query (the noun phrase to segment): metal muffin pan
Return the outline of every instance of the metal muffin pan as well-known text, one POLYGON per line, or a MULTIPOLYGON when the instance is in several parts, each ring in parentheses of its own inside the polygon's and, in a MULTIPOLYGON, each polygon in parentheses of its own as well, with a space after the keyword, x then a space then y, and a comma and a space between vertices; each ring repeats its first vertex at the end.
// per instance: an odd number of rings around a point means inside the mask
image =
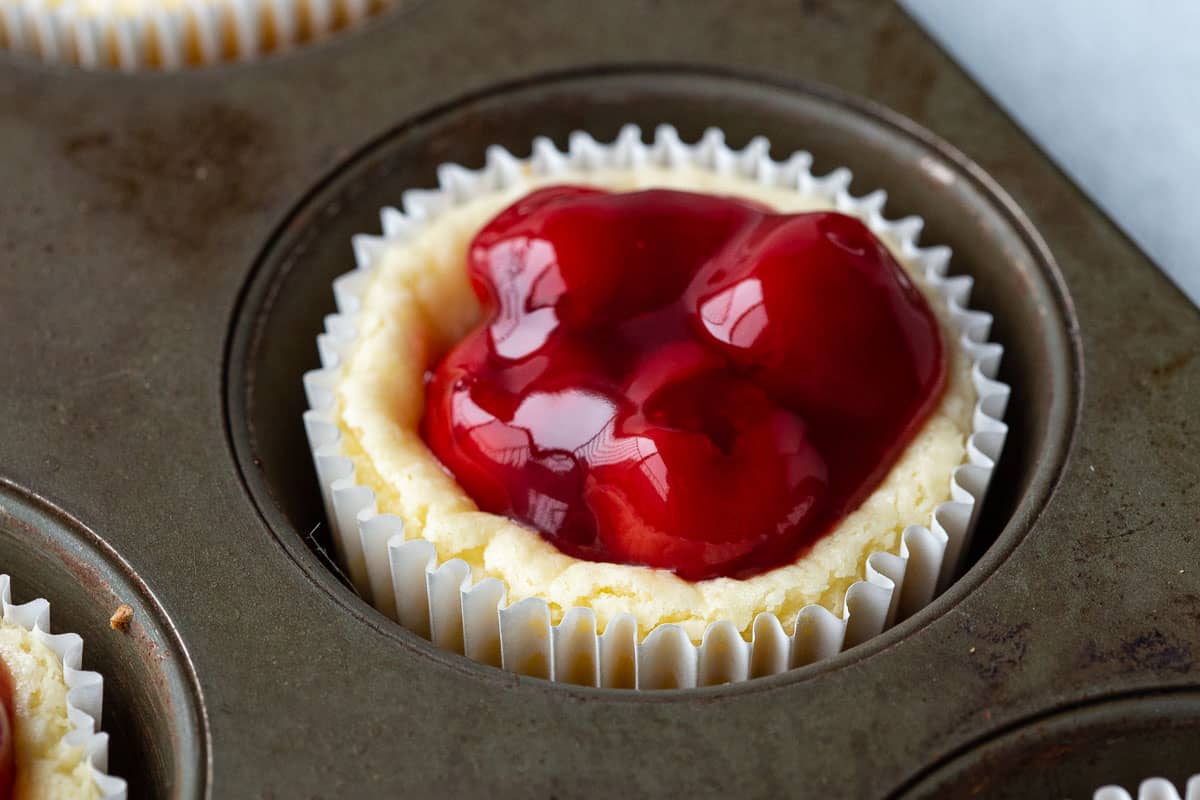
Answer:
POLYGON ((11 379, 0 384, 0 468, 7 509, 32 525, 0 538, 0 566, 19 575, 17 590, 45 593, 55 606, 54 624, 85 634, 85 665, 106 673, 113 766, 146 796, 280 797, 653 795, 918 797, 969 790, 1002 797, 1009 787, 1082 787, 1107 768, 1068 755, 1008 781, 1033 739, 1109 755, 1115 779, 1200 768, 1175 763, 1200 750, 1193 700, 1200 580, 1194 568, 1200 466, 1187 445, 1194 437, 1200 315, 893 6, 849 2, 782 4, 748 12, 733 4, 534 3, 440 0, 346 37, 259 64, 171 76, 112 77, 0 62, 0 187, 0 293, 11 379), (890 211, 925 216, 924 241, 954 247, 953 270, 977 277, 973 304, 996 313, 1013 432, 987 506, 971 568, 940 600, 899 627, 826 663, 733 687, 653 694, 570 689, 476 665, 409 635, 362 603, 320 560, 320 506, 300 427, 301 372, 315 363, 314 335, 332 302, 328 280, 350 266, 349 235, 376 229, 376 211, 450 159, 474 165, 493 141, 523 152, 535 134, 562 139, 574 127, 609 136, 626 122, 672 122, 690 136, 715 123, 737 141, 765 133, 778 154, 803 146, 825 167, 850 166, 856 191, 888 188, 890 211), (112 601, 129 595, 166 659, 104 628, 112 601), (1150 749, 1100 746, 1161 715, 1175 721, 1157 764, 1150 749), (633 58, 702 61, 706 66, 600 67, 529 78, 540 71, 633 58), (905 112, 974 158, 879 105, 807 81, 821 81, 905 112), (106 583, 89 583, 79 565, 98 565, 106 583), (652 24, 629 24, 632 12, 654 13, 652 24), (66 536, 87 546, 52 547, 66 536))

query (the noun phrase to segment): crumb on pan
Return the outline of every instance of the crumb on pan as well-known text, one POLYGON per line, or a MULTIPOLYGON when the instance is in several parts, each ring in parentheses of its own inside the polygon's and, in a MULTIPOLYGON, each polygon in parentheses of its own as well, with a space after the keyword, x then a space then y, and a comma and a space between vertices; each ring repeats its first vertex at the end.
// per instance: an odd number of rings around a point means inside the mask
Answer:
POLYGON ((110 627, 114 630, 125 630, 133 616, 133 608, 129 605, 122 602, 117 608, 110 618, 110 627))

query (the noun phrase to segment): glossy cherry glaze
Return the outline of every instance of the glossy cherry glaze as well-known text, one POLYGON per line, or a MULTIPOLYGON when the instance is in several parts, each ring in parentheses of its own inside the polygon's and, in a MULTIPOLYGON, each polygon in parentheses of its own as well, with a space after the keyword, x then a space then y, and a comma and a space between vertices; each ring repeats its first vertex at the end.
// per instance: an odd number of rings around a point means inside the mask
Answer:
POLYGON ((511 517, 539 531, 563 551, 579 558, 654 566, 693 580, 722 576, 744 577, 791 562, 877 486, 941 395, 946 377, 940 325, 922 295, 883 245, 855 218, 832 212, 784 215, 744 200, 664 190, 617 194, 567 185, 537 190, 502 212, 475 237, 468 254, 470 280, 483 306, 483 322, 434 368, 428 386, 423 433, 430 448, 483 510, 511 517))
POLYGON ((8 800, 12 795, 15 778, 14 726, 14 689, 12 677, 5 663, 0 659, 0 800, 8 800))

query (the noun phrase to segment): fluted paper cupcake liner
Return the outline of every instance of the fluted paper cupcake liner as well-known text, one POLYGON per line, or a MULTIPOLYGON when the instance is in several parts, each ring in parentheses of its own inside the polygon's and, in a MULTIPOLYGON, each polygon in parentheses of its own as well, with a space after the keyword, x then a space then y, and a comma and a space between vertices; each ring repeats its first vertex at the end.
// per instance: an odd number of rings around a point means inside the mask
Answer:
POLYGON ((23 627, 60 659, 68 691, 66 698, 68 718, 73 728, 63 739, 70 746, 83 748, 101 798, 105 800, 125 800, 127 793, 126 780, 107 774, 108 735, 100 730, 103 695, 103 678, 99 673, 81 670, 83 641, 79 635, 71 633, 55 634, 50 633, 50 603, 44 599, 36 599, 17 605, 11 604, 10 575, 0 573, 0 610, 5 621, 23 627))
POLYGON ((770 158, 768 140, 758 137, 741 150, 729 149, 720 130, 711 129, 695 144, 682 143, 674 128, 660 125, 651 144, 643 143, 639 128, 627 125, 612 144, 600 143, 581 131, 571 135, 565 154, 544 137, 534 141, 532 158, 521 161, 497 145, 488 149, 486 165, 476 172, 449 163, 438 168, 439 189, 405 191, 401 209, 382 210, 383 236, 358 235, 353 242, 358 268, 333 282, 338 312, 328 317, 318 343, 323 368, 306 374, 304 381, 310 407, 304 420, 336 549, 358 592, 381 611, 440 646, 518 673, 591 686, 651 689, 710 685, 777 673, 836 654, 875 635, 923 607, 955 577, 1008 430, 1002 420, 1010 389, 994 379, 1004 350, 988 340, 992 315, 966 308, 973 281, 965 276, 947 277, 950 249, 916 245, 924 221, 914 216, 889 221, 882 214, 887 195, 881 190, 856 198, 848 193, 852 173, 843 167, 819 178, 811 173, 811 155, 800 151, 781 163, 770 158), (567 608, 559 624, 552 624, 549 605, 532 597, 508 605, 505 585, 496 577, 473 582, 469 565, 458 558, 439 564, 433 545, 422 539, 406 540, 400 518, 378 513, 373 490, 356 482, 354 462, 343 452, 334 392, 340 364, 354 350, 357 316, 372 272, 392 242, 401 241, 446 209, 520 180, 524 165, 541 179, 577 169, 628 168, 644 164, 672 167, 690 166, 737 175, 825 200, 831 208, 861 218, 875 234, 898 246, 903 257, 924 271, 926 281, 943 296, 970 364, 977 399, 965 462, 952 472, 949 501, 936 507, 928 525, 904 529, 898 552, 875 552, 866 560, 865 577, 848 588, 840 617, 818 604, 802 608, 790 633, 774 614, 762 613, 753 621, 751 642, 729 621, 711 623, 697 646, 678 624, 660 624, 640 640, 633 615, 617 614, 598 635, 595 612, 586 607, 567 608))
POLYGON ((135 7, 121 0, 69 0, 55 5, 48 0, 6 0, 0 4, 0 44, 8 50, 54 64, 75 66, 87 69, 168 70, 255 59, 265 53, 282 51, 303 43, 322 39, 335 31, 362 23, 368 16, 394 4, 395 0, 181 0, 172 4, 149 0, 135 7))
MULTIPOLYGON (((1200 774, 1189 777, 1182 798, 1174 784, 1167 779, 1157 777, 1144 780, 1138 786, 1136 800, 1200 800, 1200 774)), ((1093 800, 1135 800, 1124 787, 1116 785, 1109 785, 1100 788, 1093 794, 1093 800)))

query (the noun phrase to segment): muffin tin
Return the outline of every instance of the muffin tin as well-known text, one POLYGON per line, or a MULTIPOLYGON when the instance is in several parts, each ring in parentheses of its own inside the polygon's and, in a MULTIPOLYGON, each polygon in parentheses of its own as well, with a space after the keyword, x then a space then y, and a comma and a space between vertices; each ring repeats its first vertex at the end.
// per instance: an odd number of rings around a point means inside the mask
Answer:
POLYGON ((1094 785, 1159 774, 1179 780, 1200 768, 1200 723, 1196 711, 1200 570, 1195 558, 1200 468, 1193 452, 1200 315, 893 6, 837 2, 722 9, 721 5, 655 4, 653 25, 628 19, 642 3, 493 4, 487 0, 439 0, 355 33, 258 64, 168 76, 105 76, 0 61, 0 145, 8 155, 0 188, 0 287, 11 379, 0 384, 1 563, 86 638, 85 665, 105 673, 112 771, 131 779, 131 796, 588 796, 626 794, 893 796, 1014 796, 1056 786, 1064 796, 1086 796, 1094 785), (478 164, 493 141, 520 153, 534 135, 585 129, 604 139, 626 122, 675 124, 687 138, 714 124, 736 139, 766 133, 778 154, 808 148, 821 168, 844 163, 856 175, 852 191, 886 186, 891 211, 925 216, 924 240, 953 247, 953 269, 977 277, 973 304, 996 313, 1012 430, 965 575, 932 605, 888 632, 823 663, 732 687, 651 693, 574 689, 513 675, 442 652, 387 620, 355 596, 327 561, 318 492, 301 427, 301 373, 317 363, 312 341, 332 303, 328 281, 351 265, 350 236, 375 230, 377 211, 407 188, 431 184, 439 162, 478 164), (116 602, 130 602, 142 627, 123 635, 106 629, 116 602), (1161 746, 1108 746, 1119 741, 1159 741, 1161 746), (675 63, 618 66, 631 58, 675 63))

